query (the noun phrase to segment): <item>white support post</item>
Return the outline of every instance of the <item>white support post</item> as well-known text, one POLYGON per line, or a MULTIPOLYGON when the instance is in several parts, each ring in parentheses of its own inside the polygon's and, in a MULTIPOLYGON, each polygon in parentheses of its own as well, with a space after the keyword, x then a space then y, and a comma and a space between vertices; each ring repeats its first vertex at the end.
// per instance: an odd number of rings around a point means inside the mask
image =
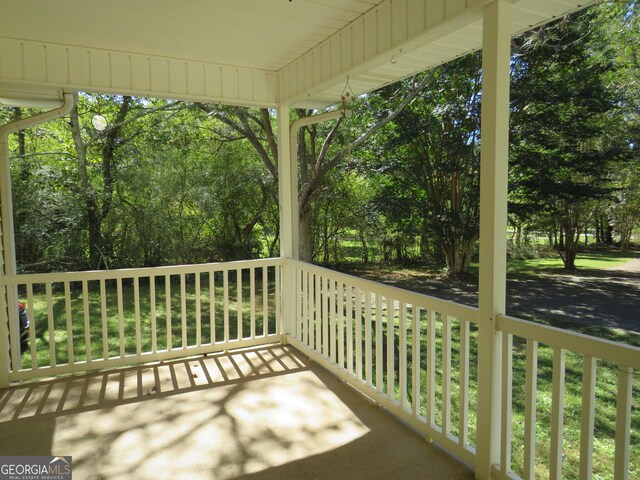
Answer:
MULTIPOLYGON (((12 197, 8 141, 9 129, 4 125, 0 132, 0 217, 2 232, 2 249, 0 263, 0 277, 0 294, 1 298, 0 303, 0 388, 9 386, 9 373, 11 364, 10 351, 9 322, 14 321, 15 315, 10 315, 9 305, 7 305, 9 295, 4 280, 4 275, 16 275, 16 264, 14 234, 12 197)), ((18 298, 16 293, 11 297, 18 298)))
POLYGON ((283 283, 282 287, 283 297, 282 308, 283 343, 286 343, 286 336, 291 335, 295 338, 297 334, 295 328, 298 323, 296 318, 298 301, 298 295, 297 280, 294 269, 290 269, 287 265, 286 259, 299 260, 299 208, 298 199, 297 138, 298 130, 303 127, 325 121, 351 116, 351 110, 346 109, 336 110, 301 118, 290 124, 289 115, 289 106, 285 104, 278 107, 278 166, 281 257, 285 260, 283 266, 283 283))
POLYGON ((284 260, 282 267, 282 287, 281 312, 282 318, 278 320, 281 325, 282 339, 283 343, 287 342, 287 335, 296 335, 292 328, 295 324, 296 306, 296 286, 295 271, 285 260, 290 259, 298 260, 299 256, 298 223, 298 186, 296 152, 291 149, 289 105, 285 104, 279 107, 277 112, 278 132, 278 186, 280 221, 280 255, 284 260))
POLYGON ((340 118, 348 118, 352 115, 352 111, 345 108, 300 118, 290 124, 288 104, 278 108, 278 158, 280 225, 281 257, 299 260, 299 219, 298 186, 297 154, 298 144, 297 139, 298 131, 306 126, 340 118))
POLYGON ((298 234, 298 200, 297 196, 298 186, 296 152, 291 149, 289 106, 285 104, 280 106, 277 113, 278 129, 278 182, 280 221, 280 251, 281 257, 295 259, 299 259, 298 234))
MULTIPOLYGON (((65 92, 62 103, 58 108, 0 126, 0 231, 2 243, 0 255, 0 306, 0 389, 9 385, 9 372, 11 364, 9 349, 9 321, 13 324, 12 329, 17 328, 17 306, 14 302, 17 298, 17 287, 12 287, 14 292, 8 292, 5 285, 4 275, 16 275, 16 258, 13 219, 13 210, 8 139, 10 134, 65 115, 70 112, 74 104, 73 95, 65 92)), ((14 338, 12 342, 14 346, 19 345, 19 340, 14 338)))
POLYGON ((491 478, 492 468, 500 463, 500 429, 501 401, 501 386, 501 334, 496 329, 496 317, 505 313, 506 295, 506 247, 508 168, 510 54, 511 4, 509 0, 497 0, 485 7, 483 18, 483 71, 481 137, 480 210, 480 266, 479 279, 478 388, 477 459, 475 473, 476 479, 487 480, 491 478))
POLYGON ((8 135, 0 135, 0 239, 2 243, 0 246, 0 389, 9 386, 10 355, 9 348, 8 315, 6 293, 4 281, 4 275, 11 269, 10 265, 13 251, 13 234, 7 230, 12 229, 12 218, 8 215, 12 215, 11 200, 11 192, 6 190, 11 186, 8 168, 9 168, 8 135))

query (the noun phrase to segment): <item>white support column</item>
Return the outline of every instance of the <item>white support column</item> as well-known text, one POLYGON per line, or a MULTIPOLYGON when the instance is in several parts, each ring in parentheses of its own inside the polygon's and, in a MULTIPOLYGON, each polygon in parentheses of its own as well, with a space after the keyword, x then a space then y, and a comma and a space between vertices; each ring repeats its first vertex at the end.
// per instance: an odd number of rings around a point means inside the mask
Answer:
POLYGON ((287 265, 286 259, 298 260, 299 256, 298 223, 298 196, 297 159, 295 150, 291 148, 289 107, 288 103, 279 107, 277 112, 278 132, 278 181, 280 240, 280 255, 284 260, 282 269, 281 304, 281 321, 282 342, 286 343, 287 335, 295 335, 294 329, 296 310, 296 281, 293 268, 287 265))
MULTIPOLYGON (((9 386, 9 370, 11 363, 9 352, 9 322, 12 326, 11 331, 18 326, 18 313, 15 301, 18 297, 16 287, 12 287, 14 291, 7 291, 4 280, 4 275, 15 275, 17 270, 15 246, 9 152, 9 134, 64 116, 70 112, 74 104, 73 93, 64 93, 62 101, 58 108, 0 126, 0 223, 2 242, 2 250, 0 254, 0 388, 9 386)), ((20 340, 14 336, 11 342, 17 350, 20 340)))
POLYGON ((0 225, 2 236, 2 249, 0 261, 0 313, 0 388, 9 386, 9 373, 11 362, 10 355, 9 328, 9 322, 13 320, 7 305, 7 293, 4 281, 4 275, 16 275, 16 264, 13 219, 13 212, 9 155, 8 134, 0 129, 0 225))
POLYGON ((497 0, 485 7, 483 19, 483 78, 482 93, 480 203, 480 268, 479 277, 478 392, 477 457, 475 475, 477 479, 486 480, 491 478, 492 467, 500 462, 501 368, 501 333, 496 331, 495 318, 505 313, 506 295, 506 249, 509 119, 510 43, 511 4, 509 0, 497 0))
POLYGON ((279 183, 278 187, 279 197, 280 225, 280 257, 295 259, 299 258, 298 224, 298 186, 296 152, 291 149, 289 105, 285 104, 278 107, 278 173, 279 183))

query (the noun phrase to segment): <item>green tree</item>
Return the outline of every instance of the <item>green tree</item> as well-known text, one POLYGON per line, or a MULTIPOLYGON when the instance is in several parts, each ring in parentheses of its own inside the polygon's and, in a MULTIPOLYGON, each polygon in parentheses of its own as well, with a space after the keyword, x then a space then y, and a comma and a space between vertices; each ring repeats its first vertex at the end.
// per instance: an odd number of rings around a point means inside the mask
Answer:
POLYGON ((378 204, 388 217, 396 218, 396 224, 404 223, 404 229, 413 228, 413 233, 427 238, 430 234, 444 257, 450 275, 468 272, 479 233, 479 121, 481 90, 481 55, 474 53, 440 66, 430 74, 428 86, 394 121, 389 127, 387 144, 380 161, 373 164, 377 171, 382 171, 388 179, 387 186, 379 193, 378 204))
POLYGON ((75 94, 75 104, 70 114, 69 124, 73 140, 77 162, 78 174, 81 184, 81 191, 85 206, 89 240, 89 266, 97 269, 107 266, 111 255, 111 246, 104 234, 102 226, 103 221, 109 214, 111 210, 114 184, 114 165, 116 150, 128 140, 122 139, 122 128, 132 103, 131 97, 123 97, 116 107, 114 124, 103 132, 93 132, 88 125, 81 125, 79 112, 85 105, 79 102, 80 96, 75 94), (90 163, 99 164, 99 181, 94 180, 98 177, 89 173, 90 163))
POLYGON ((613 204, 609 211, 612 228, 617 232, 620 238, 621 250, 626 253, 629 249, 631 234, 634 228, 640 224, 640 140, 640 67, 640 3, 636 0, 603 3, 597 10, 602 31, 608 41, 613 46, 615 68, 610 72, 612 85, 616 89, 618 100, 618 107, 622 112, 629 150, 624 164, 613 173, 617 188, 613 204))
POLYGON ((116 232, 116 243, 119 247, 119 256, 130 264, 157 265, 171 263, 195 263, 205 261, 221 261, 252 258, 262 254, 262 245, 258 239, 257 224, 263 221, 264 211, 272 211, 274 198, 272 178, 265 169, 248 142, 219 142, 212 132, 217 128, 218 119, 204 117, 196 110, 182 108, 176 111, 166 111, 153 113, 165 116, 165 120, 152 129, 145 129, 136 142, 135 149, 120 166, 120 178, 117 199, 121 213, 110 230, 116 232))
POLYGON ((628 253, 630 248, 631 236, 633 229, 640 225, 640 169, 638 164, 631 164, 617 173, 618 187, 613 204, 610 209, 610 213, 614 228, 620 238, 620 246, 622 253, 628 253))
MULTIPOLYGON (((298 149, 297 154, 299 174, 299 185, 298 200, 300 231, 300 259, 310 262, 313 256, 314 235, 312 217, 312 202, 324 185, 327 174, 337 167, 353 152, 364 144, 385 125, 390 122, 413 100, 428 83, 430 76, 426 75, 415 81, 405 82, 405 88, 396 90, 397 95, 390 99, 384 110, 376 112, 363 112, 362 116, 346 122, 342 117, 334 122, 311 125, 300 129, 298 133, 298 149)), ((219 119, 226 128, 219 131, 219 139, 228 141, 246 139, 252 145, 277 185, 277 145, 274 126, 275 118, 268 109, 250 109, 242 107, 196 104, 197 108, 203 111, 209 116, 219 119)), ((301 118, 320 113, 314 110, 295 109, 295 118, 301 118)))
MULTIPOLYGON (((83 211, 75 187, 79 178, 72 162, 75 158, 69 152, 68 129, 62 119, 22 131, 10 137, 10 160, 14 206, 14 222, 18 268, 24 271, 46 271, 80 267, 84 258, 83 211)), ((34 109, 15 109, 0 109, 4 121, 15 121, 22 117, 31 117, 39 111, 34 109)))
POLYGON ((579 237, 590 223, 598 200, 610 197, 615 187, 609 173, 612 165, 623 157, 628 147, 624 135, 619 134, 624 128, 624 120, 617 107, 615 92, 610 87, 608 81, 611 70, 615 68, 609 46, 599 32, 595 11, 585 10, 552 24, 540 28, 518 38, 512 64, 512 92, 511 201, 515 206, 525 204, 545 213, 558 224, 563 241, 557 247, 566 269, 574 269, 579 237))
MULTIPOLYGON (((271 232, 271 252, 278 236, 273 234, 273 213, 277 205, 273 180, 248 142, 221 142, 211 134, 220 121, 185 107, 182 102, 81 94, 69 118, 33 128, 11 137, 11 148, 18 258, 21 266, 34 270, 55 270, 153 265, 244 258, 262 255, 263 250, 257 235, 268 227, 271 232), (108 119, 107 129, 99 133, 91 124, 91 119, 97 111, 108 119)), ((32 115, 30 111, 2 109, 2 118, 10 121, 18 115, 32 115)))
MULTIPOLYGON (((359 174, 356 170, 346 165, 334 170, 327 175, 324 188, 318 194, 312 206, 312 218, 315 229, 314 261, 323 263, 338 262, 343 261, 345 254, 343 241, 356 239, 360 244, 361 259, 364 264, 369 263, 370 259, 367 237, 373 234, 377 221, 371 207, 372 192, 367 178, 359 174)), ((354 255, 350 252, 346 252, 350 257, 354 255)))

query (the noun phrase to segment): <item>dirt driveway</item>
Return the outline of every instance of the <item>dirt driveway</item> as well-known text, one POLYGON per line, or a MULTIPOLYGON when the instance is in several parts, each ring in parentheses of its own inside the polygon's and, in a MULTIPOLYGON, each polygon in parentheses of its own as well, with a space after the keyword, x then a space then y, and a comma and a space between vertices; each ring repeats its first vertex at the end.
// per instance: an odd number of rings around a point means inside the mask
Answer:
POLYGON ((561 273, 541 276, 517 276, 508 280, 508 296, 507 313, 524 318, 540 317, 550 321, 576 323, 617 328, 640 334, 640 271, 630 271, 621 269, 579 271, 572 274, 561 273))
MULTIPOLYGON (((543 319, 556 323, 582 324, 618 328, 640 335, 640 260, 634 260, 624 265, 608 270, 585 270, 568 273, 560 270, 539 275, 511 275, 507 282, 507 314, 530 320, 543 319)), ((437 278, 416 271, 415 275, 411 273, 387 275, 370 272, 357 272, 356 275, 365 277, 404 288, 474 306, 477 305, 477 278, 470 278, 466 281, 437 278)))

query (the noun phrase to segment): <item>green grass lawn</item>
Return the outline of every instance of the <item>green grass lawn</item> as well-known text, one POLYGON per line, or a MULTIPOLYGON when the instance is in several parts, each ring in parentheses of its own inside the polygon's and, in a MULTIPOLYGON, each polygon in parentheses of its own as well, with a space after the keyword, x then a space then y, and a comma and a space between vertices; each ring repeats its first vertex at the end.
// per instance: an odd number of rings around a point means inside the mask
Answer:
MULTIPOLYGON (((69 339, 67 329, 67 308, 71 325, 71 340, 73 360, 77 362, 87 359, 87 333, 90 341, 89 353, 93 359, 104 358, 104 350, 107 350, 109 358, 135 354, 137 337, 134 288, 133 282, 123 282, 122 295, 123 343, 120 342, 120 327, 117 289, 115 283, 106 288, 106 346, 101 311, 101 295, 97 282, 89 282, 88 298, 89 330, 85 328, 84 301, 80 286, 72 284, 69 294, 70 303, 67 307, 64 285, 54 285, 52 297, 52 321, 50 325, 45 292, 39 291, 34 292, 34 310, 31 320, 35 327, 35 339, 37 366, 49 365, 51 361, 51 337, 55 345, 55 356, 57 364, 69 363, 69 339)), ((255 330, 251 330, 250 282, 246 278, 242 285, 242 306, 238 309, 238 292, 234 278, 230 278, 228 301, 228 334, 230 339, 263 335, 263 290, 261 274, 254 280, 255 296, 255 330), (238 310, 241 314, 241 331, 239 336, 238 310)), ((164 278, 158 278, 155 285, 156 339, 158 351, 166 349, 169 342, 172 348, 181 348, 183 343, 181 286, 177 276, 171 281, 170 298, 170 328, 167 328, 167 305, 164 278)), ((224 292, 222 278, 216 279, 213 302, 211 300, 208 277, 203 275, 199 296, 200 312, 200 335, 202 344, 223 340, 225 335, 224 292)), ((142 352, 152 352, 151 286, 148 281, 141 281, 139 286, 140 334, 142 352)), ((193 275, 185 282, 186 346, 193 346, 197 343, 196 300, 195 281, 193 275)), ((273 283, 269 283, 267 325, 269 335, 275 332, 275 301, 273 283)), ((31 351, 22 354, 22 368, 30 368, 32 364, 31 351)))
MULTIPOLYGON (((619 266, 631 261, 640 257, 639 253, 623 254, 618 251, 608 250, 584 253, 579 253, 576 259, 576 267, 580 270, 601 270, 619 266)), ((508 273, 531 274, 542 273, 553 271, 562 270, 564 266, 560 257, 557 255, 530 259, 509 259, 507 267, 508 273)))
MULTIPOLYGON (((355 256, 352 263, 346 263, 338 265, 338 270, 346 272, 366 273, 367 278, 373 278, 377 276, 381 278, 401 277, 405 273, 411 276, 441 276, 445 271, 445 265, 431 264, 404 265, 388 264, 378 264, 362 265, 355 256)), ((604 270, 622 265, 636 259, 640 259, 640 251, 633 251, 623 255, 618 249, 603 249, 578 253, 576 263, 577 271, 594 270, 604 270)), ((560 273, 564 271, 564 266, 561 257, 553 252, 536 258, 519 259, 509 258, 507 262, 507 274, 527 274, 531 275, 560 273)), ((470 272, 477 275, 479 270, 479 262, 471 262, 470 272)))

